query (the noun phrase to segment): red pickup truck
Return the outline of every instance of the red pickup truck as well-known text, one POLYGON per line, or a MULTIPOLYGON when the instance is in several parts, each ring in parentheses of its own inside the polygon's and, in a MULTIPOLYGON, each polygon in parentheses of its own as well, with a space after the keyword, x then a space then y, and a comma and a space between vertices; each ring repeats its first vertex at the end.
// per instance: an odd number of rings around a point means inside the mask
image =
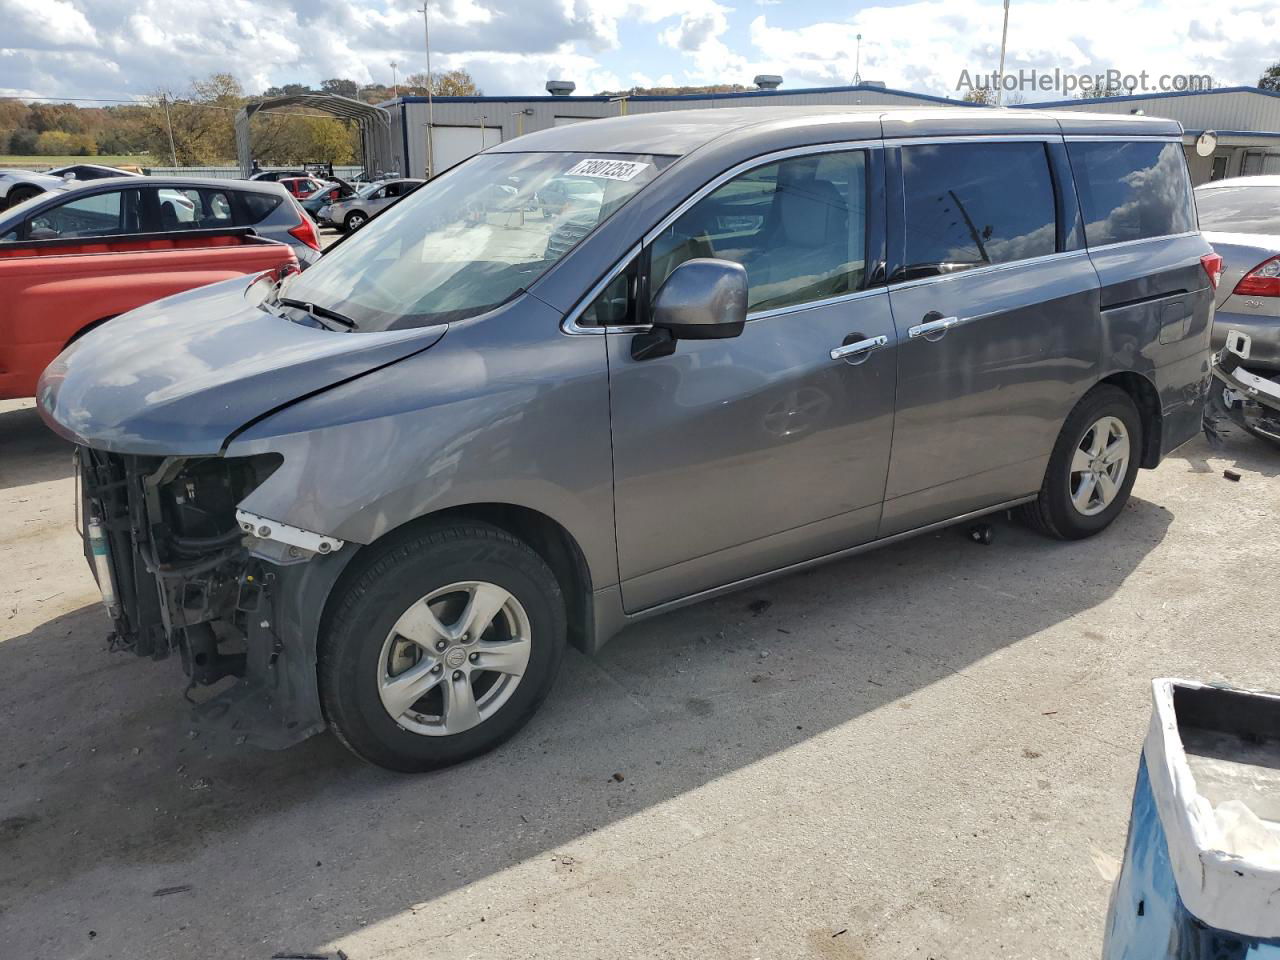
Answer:
POLYGON ((58 239, 0 244, 0 400, 33 396, 40 373, 71 341, 100 323, 158 299, 202 285, 253 273, 297 269, 296 256, 288 245, 254 236, 248 229, 219 229, 87 239, 58 239))

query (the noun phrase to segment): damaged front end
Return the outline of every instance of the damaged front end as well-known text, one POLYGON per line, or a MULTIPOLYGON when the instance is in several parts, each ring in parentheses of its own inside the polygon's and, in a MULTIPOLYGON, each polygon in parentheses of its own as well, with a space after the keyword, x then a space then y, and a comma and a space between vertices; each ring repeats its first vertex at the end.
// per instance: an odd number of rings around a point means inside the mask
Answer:
POLYGON ((314 645, 305 643, 298 603, 306 594, 298 568, 341 549, 343 542, 239 511, 236 506, 279 467, 283 459, 275 453, 242 458, 118 455, 80 445, 76 453, 81 492, 81 512, 86 554, 113 622, 112 646, 158 660, 177 650, 189 680, 188 691, 236 678, 214 697, 196 703, 196 726, 219 729, 262 746, 281 749, 325 728, 316 685, 314 645))
POLYGON ((1248 369, 1251 351, 1251 336, 1235 329, 1228 331, 1224 348, 1214 359, 1213 380, 1205 413, 1205 427, 1209 437, 1220 437, 1228 431, 1223 424, 1232 423, 1261 438, 1280 443, 1280 376, 1269 370, 1258 371, 1248 369))

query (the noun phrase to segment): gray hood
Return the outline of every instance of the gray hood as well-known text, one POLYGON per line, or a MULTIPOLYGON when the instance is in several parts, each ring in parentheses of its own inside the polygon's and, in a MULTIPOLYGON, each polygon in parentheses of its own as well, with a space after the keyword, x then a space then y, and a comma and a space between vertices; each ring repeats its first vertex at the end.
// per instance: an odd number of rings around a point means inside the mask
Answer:
POLYGON ((74 442, 118 453, 169 455, 217 455, 229 438, 247 423, 298 400, 429 348, 445 333, 446 325, 386 332, 350 333, 313 328, 269 314, 257 305, 262 288, 254 289, 255 278, 237 278, 165 299, 115 319, 90 332, 63 351, 45 371, 36 390, 40 414, 53 430, 74 442))

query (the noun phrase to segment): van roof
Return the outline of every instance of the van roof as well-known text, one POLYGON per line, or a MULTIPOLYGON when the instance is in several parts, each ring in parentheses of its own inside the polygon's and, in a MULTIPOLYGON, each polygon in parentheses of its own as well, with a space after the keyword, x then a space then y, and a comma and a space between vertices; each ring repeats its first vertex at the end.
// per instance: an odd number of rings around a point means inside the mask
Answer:
POLYGON ((488 152, 569 152, 636 153, 682 156, 732 132, 745 139, 760 140, 762 149, 770 149, 769 141, 782 138, 792 143, 799 128, 813 127, 817 142, 844 140, 948 135, 1064 133, 1075 135, 1182 136, 1182 126, 1174 120, 1142 116, 1089 113, 1080 111, 940 108, 931 106, 887 108, 883 105, 833 106, 763 106, 673 110, 598 119, 534 132, 489 148, 488 152))

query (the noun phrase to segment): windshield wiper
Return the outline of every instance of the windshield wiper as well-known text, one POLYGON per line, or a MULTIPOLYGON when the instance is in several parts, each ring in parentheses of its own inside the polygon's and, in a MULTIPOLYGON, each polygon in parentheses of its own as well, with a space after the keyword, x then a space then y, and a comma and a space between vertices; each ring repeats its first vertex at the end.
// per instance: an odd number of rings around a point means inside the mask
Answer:
POLYGON ((275 302, 284 305, 302 309, 314 318, 330 320, 349 330, 355 329, 357 325, 355 321, 344 315, 331 309, 295 299, 282 297, 275 302))

